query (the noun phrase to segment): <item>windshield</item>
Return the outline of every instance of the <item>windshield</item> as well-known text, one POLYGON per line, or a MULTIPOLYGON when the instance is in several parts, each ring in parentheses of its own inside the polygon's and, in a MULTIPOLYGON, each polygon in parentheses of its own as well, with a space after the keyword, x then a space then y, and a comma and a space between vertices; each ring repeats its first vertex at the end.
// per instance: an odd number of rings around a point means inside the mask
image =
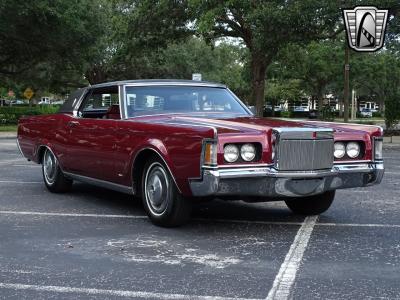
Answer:
POLYGON ((143 115, 178 113, 184 113, 193 114, 197 113, 206 114, 219 114, 250 115, 239 101, 225 88, 187 86, 148 86, 146 87, 126 87, 126 108, 127 118, 143 115))

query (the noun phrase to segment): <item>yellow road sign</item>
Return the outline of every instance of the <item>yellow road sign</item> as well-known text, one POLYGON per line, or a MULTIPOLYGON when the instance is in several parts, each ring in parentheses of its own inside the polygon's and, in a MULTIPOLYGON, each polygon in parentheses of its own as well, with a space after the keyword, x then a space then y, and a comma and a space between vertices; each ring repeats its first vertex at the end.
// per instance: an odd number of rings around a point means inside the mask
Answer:
POLYGON ((24 92, 24 97, 29 100, 33 97, 34 93, 32 89, 31 88, 27 88, 24 92))

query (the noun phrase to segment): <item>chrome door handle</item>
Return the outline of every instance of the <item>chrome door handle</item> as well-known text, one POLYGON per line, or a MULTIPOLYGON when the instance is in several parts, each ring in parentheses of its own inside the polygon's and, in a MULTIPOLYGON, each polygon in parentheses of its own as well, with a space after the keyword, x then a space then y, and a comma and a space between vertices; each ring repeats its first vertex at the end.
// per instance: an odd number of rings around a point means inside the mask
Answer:
POLYGON ((77 121, 70 121, 67 123, 68 127, 75 127, 79 125, 80 123, 77 121))

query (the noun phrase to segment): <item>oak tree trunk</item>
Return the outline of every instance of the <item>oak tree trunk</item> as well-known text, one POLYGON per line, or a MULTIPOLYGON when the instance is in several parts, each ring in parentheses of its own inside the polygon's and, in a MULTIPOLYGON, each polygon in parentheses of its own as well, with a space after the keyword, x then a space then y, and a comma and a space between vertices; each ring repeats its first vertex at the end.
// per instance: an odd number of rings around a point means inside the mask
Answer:
POLYGON ((263 115, 264 107, 265 77, 266 73, 267 65, 266 59, 261 55, 255 54, 251 56, 251 70, 252 92, 252 100, 256 107, 256 112, 257 116, 262 117, 263 115))

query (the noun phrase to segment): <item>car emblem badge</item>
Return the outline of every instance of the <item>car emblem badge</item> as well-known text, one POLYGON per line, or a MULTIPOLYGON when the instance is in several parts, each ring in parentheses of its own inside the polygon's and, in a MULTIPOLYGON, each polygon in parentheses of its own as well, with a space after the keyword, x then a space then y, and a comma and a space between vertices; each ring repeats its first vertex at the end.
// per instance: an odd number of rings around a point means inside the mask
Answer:
POLYGON ((315 139, 317 138, 317 132, 313 132, 312 134, 312 138, 315 139))
POLYGON ((380 10, 372 6, 359 6, 352 9, 344 9, 343 11, 344 21, 347 33, 348 46, 356 51, 365 52, 371 52, 376 51, 382 48, 384 43, 386 24, 387 22, 388 10, 380 10))

